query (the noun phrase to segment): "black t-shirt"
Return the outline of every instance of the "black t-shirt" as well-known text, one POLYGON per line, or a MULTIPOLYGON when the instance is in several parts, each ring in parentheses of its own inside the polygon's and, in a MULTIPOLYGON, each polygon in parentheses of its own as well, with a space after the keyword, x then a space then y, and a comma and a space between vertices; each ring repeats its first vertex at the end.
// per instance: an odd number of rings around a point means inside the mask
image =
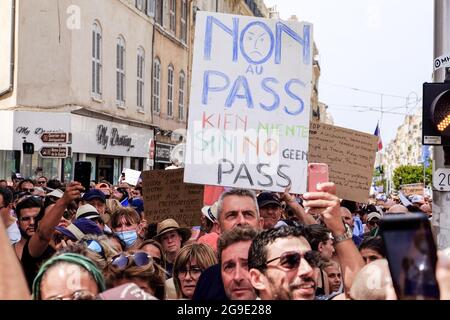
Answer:
POLYGON ((28 246, 30 239, 28 239, 24 246, 21 261, 22 266, 28 285, 30 290, 32 289, 32 285, 41 265, 47 260, 55 254, 55 250, 49 245, 41 256, 37 257, 31 257, 28 246))
POLYGON ((221 276, 221 269, 219 263, 206 269, 201 275, 197 283, 192 300, 206 300, 223 301, 228 300, 224 289, 223 282, 221 276))

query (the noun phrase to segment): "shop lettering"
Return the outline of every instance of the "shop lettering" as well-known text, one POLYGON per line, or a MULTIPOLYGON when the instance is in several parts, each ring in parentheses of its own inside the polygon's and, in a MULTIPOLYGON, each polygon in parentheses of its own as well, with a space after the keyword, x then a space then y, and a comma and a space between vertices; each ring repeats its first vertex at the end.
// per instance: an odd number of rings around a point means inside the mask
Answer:
POLYGON ((116 128, 112 128, 111 133, 111 137, 109 137, 108 132, 108 127, 101 125, 100 124, 97 128, 97 143, 103 146, 103 149, 106 149, 108 145, 108 140, 110 146, 122 146, 127 147, 127 151, 130 151, 131 148, 134 148, 134 145, 132 145, 132 138, 127 136, 128 135, 120 135, 118 129, 116 128))
POLYGON ((28 135, 30 132, 29 128, 27 127, 17 127, 16 130, 17 133, 20 134, 28 135))
MULTIPOLYGON (((63 132, 60 130, 51 130, 45 129, 41 127, 37 127, 33 131, 35 135, 40 135, 44 133, 44 132, 48 133, 55 132, 63 132)), ((29 127, 21 126, 20 126, 16 128, 16 133, 21 134, 28 136, 29 135, 31 131, 29 127)))

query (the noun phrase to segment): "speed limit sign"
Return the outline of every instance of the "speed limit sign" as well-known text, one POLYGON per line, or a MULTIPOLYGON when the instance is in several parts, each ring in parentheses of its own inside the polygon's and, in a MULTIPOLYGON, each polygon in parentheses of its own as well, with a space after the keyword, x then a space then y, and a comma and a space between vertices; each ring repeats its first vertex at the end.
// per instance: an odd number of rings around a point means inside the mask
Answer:
POLYGON ((433 186, 436 190, 441 191, 450 191, 450 169, 437 169, 433 174, 433 186))

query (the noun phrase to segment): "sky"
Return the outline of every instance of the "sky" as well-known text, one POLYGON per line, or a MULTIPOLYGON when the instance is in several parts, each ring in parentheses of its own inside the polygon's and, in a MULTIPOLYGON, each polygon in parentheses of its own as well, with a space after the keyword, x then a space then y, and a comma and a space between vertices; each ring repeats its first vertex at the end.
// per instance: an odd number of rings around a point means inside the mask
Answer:
POLYGON ((306 21, 313 24, 313 37, 318 48, 321 73, 319 84, 319 100, 328 105, 335 125, 373 134, 379 121, 382 140, 385 146, 394 138, 398 127, 403 123, 406 112, 410 113, 422 108, 422 83, 432 81, 433 63, 433 0, 264 0, 267 7, 276 5, 282 19, 287 19, 292 15, 296 15, 300 21, 306 21), (381 105, 385 113, 380 113, 381 105))

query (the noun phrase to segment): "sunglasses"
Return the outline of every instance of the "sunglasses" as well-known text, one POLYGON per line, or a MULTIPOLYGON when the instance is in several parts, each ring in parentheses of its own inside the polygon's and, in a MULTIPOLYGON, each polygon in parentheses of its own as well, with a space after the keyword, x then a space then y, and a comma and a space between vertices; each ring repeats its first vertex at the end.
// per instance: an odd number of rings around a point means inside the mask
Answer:
POLYGON ((371 226, 378 225, 379 225, 379 221, 371 220, 366 223, 371 226))
POLYGON ((25 192, 33 193, 35 190, 35 188, 29 188, 27 189, 25 188, 20 191, 25 192))
POLYGON ((312 251, 307 251, 303 253, 296 251, 289 251, 284 253, 280 256, 269 260, 265 263, 266 266, 270 266, 268 264, 276 260, 280 260, 279 264, 282 268, 286 270, 290 270, 297 269, 300 265, 302 258, 306 260, 311 267, 316 267, 319 265, 320 257, 320 253, 316 251, 310 250, 312 251))
POLYGON ((144 266, 152 262, 154 260, 153 259, 148 253, 144 252, 136 252, 135 254, 129 255, 121 254, 112 258, 111 265, 118 270, 122 271, 126 269, 132 263, 134 263, 134 265, 139 267, 144 266))
POLYGON ((37 216, 32 217, 28 216, 30 217, 20 217, 20 218, 19 220, 23 222, 26 222, 31 221, 32 218, 35 222, 37 218, 37 216))
POLYGON ((64 296, 62 295, 54 296, 47 299, 49 300, 95 300, 96 298, 96 296, 92 293, 86 290, 78 290, 69 295, 64 296))
POLYGON ((45 184, 47 182, 45 181, 37 181, 37 183, 41 185, 41 184, 45 184))

